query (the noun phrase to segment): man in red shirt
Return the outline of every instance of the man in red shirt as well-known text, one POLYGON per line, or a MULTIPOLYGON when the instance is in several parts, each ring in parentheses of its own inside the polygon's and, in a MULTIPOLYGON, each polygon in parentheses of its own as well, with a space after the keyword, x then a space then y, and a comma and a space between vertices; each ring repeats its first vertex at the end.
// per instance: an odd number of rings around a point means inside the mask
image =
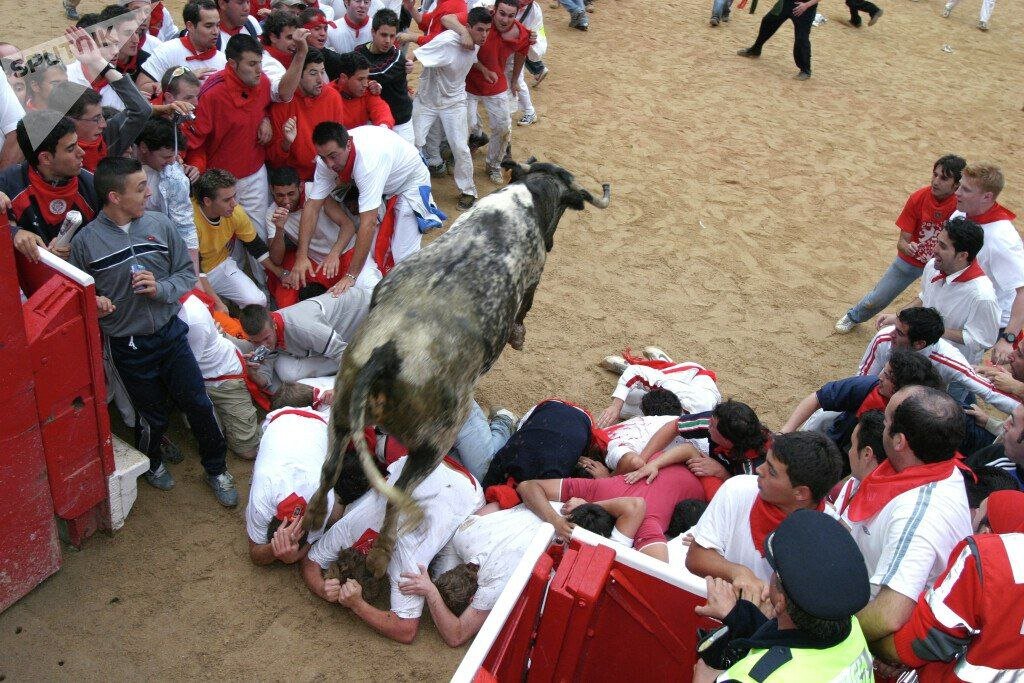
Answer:
MULTIPOLYGON (((268 191, 265 146, 271 141, 272 133, 268 113, 272 97, 270 80, 261 70, 263 50, 258 41, 243 31, 228 41, 225 53, 227 64, 223 70, 209 77, 202 87, 195 119, 192 123, 187 162, 202 172, 212 167, 229 171, 237 180, 237 198, 263 241, 267 241, 266 209, 270 201, 268 191)), ((305 29, 296 29, 296 56, 280 81, 278 92, 280 101, 290 101, 298 85, 306 55, 305 29)), ((253 271, 262 280, 262 268, 253 267, 253 271)))
POLYGON ((510 55, 514 55, 511 80, 515 93, 518 89, 518 80, 530 46, 530 32, 515 18, 518 11, 517 0, 497 0, 493 11, 492 28, 477 55, 477 61, 467 76, 466 83, 470 131, 475 136, 481 136, 482 128, 478 113, 478 102, 482 102, 489 118, 491 133, 488 143, 486 162, 489 178, 496 184, 503 184, 500 163, 511 142, 511 118, 507 98, 508 82, 505 72, 505 67, 510 55))
POLYGON ((421 46, 427 43, 446 29, 453 30, 459 33, 462 45, 467 49, 472 49, 474 43, 465 27, 468 21, 468 8, 465 0, 439 0, 431 11, 422 13, 417 10, 412 0, 403 0, 403 6, 424 34, 419 36, 406 32, 400 33, 397 38, 398 42, 402 44, 413 42, 421 46))
POLYGON ((347 130, 364 125, 378 125, 393 129, 395 124, 389 105, 378 95, 368 91, 370 63, 365 56, 356 52, 342 53, 339 63, 341 73, 334 85, 341 96, 344 114, 340 121, 347 130))
POLYGON ((938 235, 946 221, 957 208, 955 193, 967 162, 957 155, 945 155, 935 162, 930 186, 919 189, 910 196, 896 222, 900 230, 897 246, 897 256, 872 291, 867 294, 836 323, 835 330, 841 334, 849 333, 854 327, 878 314, 912 283, 919 279, 925 265, 932 256, 938 235))
POLYGON ((322 121, 339 121, 343 119, 345 110, 341 97, 336 89, 325 84, 324 78, 325 68, 323 52, 315 48, 309 48, 305 59, 299 85, 291 102, 271 103, 269 112, 273 133, 271 142, 267 149, 267 162, 274 167, 293 167, 302 181, 312 181, 317 152, 312 142, 312 130, 322 121))

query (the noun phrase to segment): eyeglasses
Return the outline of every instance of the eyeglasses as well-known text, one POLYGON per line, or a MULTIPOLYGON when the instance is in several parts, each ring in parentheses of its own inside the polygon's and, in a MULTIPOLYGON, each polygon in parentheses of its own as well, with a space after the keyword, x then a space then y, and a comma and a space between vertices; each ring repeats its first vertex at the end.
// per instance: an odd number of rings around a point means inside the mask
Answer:
POLYGON ((73 120, 92 123, 98 125, 104 118, 102 113, 92 117, 71 117, 75 119, 73 120))

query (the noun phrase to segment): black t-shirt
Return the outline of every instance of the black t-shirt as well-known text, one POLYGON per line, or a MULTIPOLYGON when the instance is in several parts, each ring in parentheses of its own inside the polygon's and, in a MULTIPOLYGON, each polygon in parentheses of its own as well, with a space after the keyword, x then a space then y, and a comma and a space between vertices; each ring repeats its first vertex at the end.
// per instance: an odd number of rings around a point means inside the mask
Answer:
POLYGON ((324 58, 324 65, 328 80, 332 82, 336 80, 341 73, 341 57, 339 52, 325 46, 321 51, 324 58))
POLYGON ((534 479, 564 478, 571 476, 580 457, 585 453, 591 438, 591 420, 582 410, 558 401, 548 401, 537 406, 520 428, 495 455, 484 478, 484 487, 505 483, 510 476, 518 482, 534 479))
POLYGON ((390 107, 396 125, 404 124, 411 119, 412 111, 412 100, 408 92, 404 53, 396 47, 383 54, 376 54, 370 51, 367 44, 363 44, 356 47, 354 51, 362 55, 368 59, 371 65, 369 75, 371 79, 380 83, 382 89, 381 96, 390 107))

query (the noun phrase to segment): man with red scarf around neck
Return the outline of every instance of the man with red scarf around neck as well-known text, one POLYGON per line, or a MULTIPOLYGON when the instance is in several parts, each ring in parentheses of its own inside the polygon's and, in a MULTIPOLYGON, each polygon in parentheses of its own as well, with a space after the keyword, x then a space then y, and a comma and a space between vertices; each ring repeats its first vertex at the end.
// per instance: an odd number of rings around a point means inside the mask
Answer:
MULTIPOLYGON (((209 78, 200 91, 199 107, 191 127, 192 132, 186 162, 203 172, 209 168, 220 168, 228 171, 237 178, 237 199, 252 222, 260 238, 267 241, 266 210, 270 200, 265 164, 266 158, 265 145, 270 142, 270 125, 267 116, 271 101, 290 101, 298 85, 308 47, 305 42, 305 29, 296 29, 296 56, 281 80, 276 98, 273 94, 269 78, 261 71, 263 49, 257 41, 246 33, 240 33, 229 40, 225 52, 228 62, 222 71, 209 78)), ((254 268, 258 277, 262 282, 262 268, 254 268)))
POLYGON ((379 95, 369 91, 368 84, 373 83, 369 78, 370 63, 365 56, 355 52, 343 53, 340 60, 341 72, 334 86, 341 95, 344 111, 344 115, 340 122, 348 130, 365 125, 375 125, 393 129, 395 123, 389 106, 379 95))
POLYGON ((280 82, 293 59, 296 51, 295 30, 301 26, 297 15, 289 10, 279 9, 272 12, 264 23, 263 30, 260 40, 264 49, 262 60, 262 70, 270 80, 273 94, 277 95, 280 82))
POLYGON ((150 56, 142 65, 142 71, 136 80, 140 89, 149 92, 156 88, 168 70, 178 67, 187 67, 198 79, 203 79, 222 68, 226 61, 223 53, 218 49, 217 42, 219 31, 219 16, 216 3, 212 0, 190 0, 182 10, 187 33, 181 37, 167 41, 153 50, 150 56))
POLYGON ((886 405, 883 438, 886 459, 860 482, 853 493, 841 492, 837 513, 840 521, 849 528, 864 556, 871 577, 873 600, 857 615, 866 639, 874 648, 879 641, 895 632, 909 620, 918 596, 939 576, 953 547, 971 532, 971 520, 963 479, 956 461, 957 449, 964 436, 964 417, 962 408, 947 393, 931 388, 913 386, 897 391, 886 405))
POLYGON ((15 220, 11 227, 14 247, 32 262, 38 261, 38 248, 48 248, 62 258, 67 258, 71 248, 54 249, 53 241, 68 211, 77 210, 83 214, 83 224, 95 216, 98 206, 91 173, 83 169, 84 152, 79 145, 74 122, 52 110, 30 111, 16 126, 16 140, 27 161, 0 171, 0 210, 5 210, 9 203, 15 220))
POLYGON ((1000 336, 992 351, 992 362, 1002 364, 1010 361, 1014 345, 1024 333, 1024 244, 1012 222, 1017 216, 996 201, 1005 184, 1003 173, 999 167, 988 163, 969 164, 964 170, 960 184, 956 191, 957 210, 950 218, 963 216, 980 225, 984 232, 984 244, 977 257, 978 264, 993 283, 1001 309, 1000 336))
POLYGON ((799 509, 822 509, 824 496, 841 478, 841 456, 835 445, 824 436, 810 431, 776 435, 764 462, 757 468, 757 475, 741 475, 728 478, 711 501, 698 523, 690 532, 693 538, 687 553, 686 568, 696 576, 722 578, 731 583, 737 596, 758 604, 773 571, 764 556, 764 539, 792 512, 799 509))
POLYGON ((370 41, 372 37, 372 32, 369 12, 371 5, 371 0, 348 0, 345 6, 345 13, 335 21, 336 27, 328 29, 327 45, 339 53, 351 52, 357 45, 370 41))
POLYGON ((216 0, 219 17, 219 35, 216 47, 221 50, 226 50, 226 46, 231 37, 244 33, 258 39, 262 32, 261 23, 249 14, 250 6, 248 0, 216 0))

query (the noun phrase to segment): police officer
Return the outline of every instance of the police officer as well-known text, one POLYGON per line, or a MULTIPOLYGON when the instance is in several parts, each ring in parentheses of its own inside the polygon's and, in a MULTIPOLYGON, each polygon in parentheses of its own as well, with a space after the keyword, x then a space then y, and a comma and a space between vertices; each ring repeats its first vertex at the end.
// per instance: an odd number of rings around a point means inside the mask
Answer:
POLYGON ((765 541, 766 558, 774 571, 769 587, 765 589, 761 608, 746 600, 737 600, 728 581, 707 577, 708 604, 695 610, 698 614, 721 620, 725 626, 712 633, 699 645, 694 681, 779 682, 793 683, 833 680, 873 682, 873 659, 854 615, 868 603, 871 594, 865 561, 849 533, 835 520, 822 513, 805 509, 792 512, 765 541), (762 611, 777 616, 768 619, 762 611))

